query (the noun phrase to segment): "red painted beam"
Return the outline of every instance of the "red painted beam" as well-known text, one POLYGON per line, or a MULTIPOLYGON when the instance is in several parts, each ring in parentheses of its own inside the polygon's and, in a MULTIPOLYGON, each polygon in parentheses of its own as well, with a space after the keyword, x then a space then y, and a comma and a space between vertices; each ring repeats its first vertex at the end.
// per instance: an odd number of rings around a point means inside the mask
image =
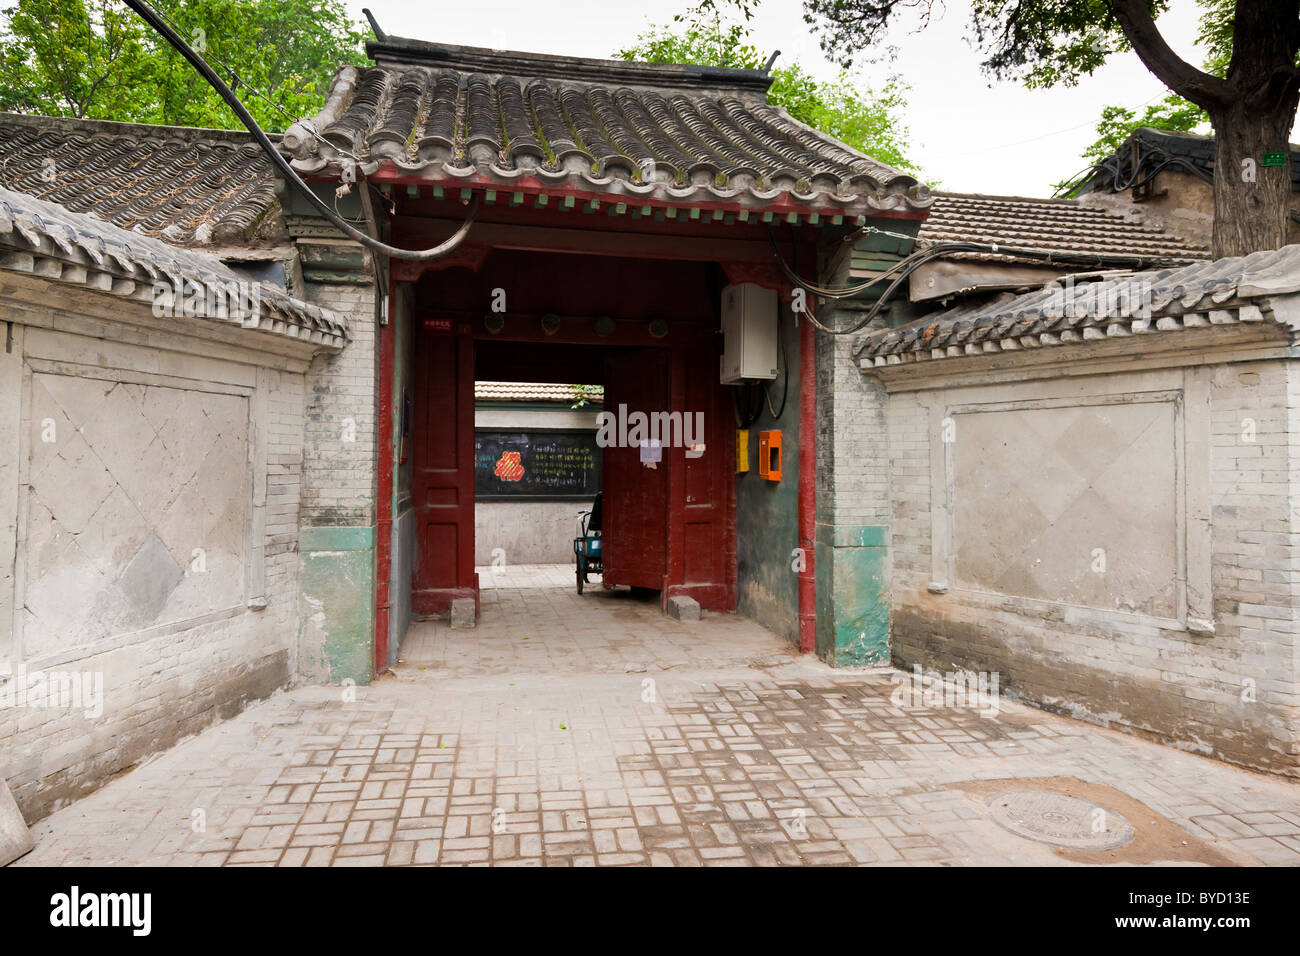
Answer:
POLYGON ((797 515, 799 546, 805 550, 804 570, 798 576, 798 607, 800 648, 803 653, 814 652, 816 639, 815 592, 816 426, 816 395, 815 331, 812 323, 805 318, 800 329, 800 385, 798 487, 797 515))
MULTIPOLYGON (((732 238, 713 235, 685 235, 671 227, 630 231, 591 228, 592 223, 572 217, 557 224, 538 225, 478 221, 472 226, 468 242, 475 246, 531 252, 561 252, 629 258, 664 259, 678 261, 719 261, 757 263, 771 263, 775 259, 766 232, 732 230, 732 238)), ((461 224, 455 219, 399 216, 392 223, 392 241, 414 246, 444 241, 461 224)), ((416 265, 440 266, 441 259, 433 263, 416 265)), ((817 236, 809 234, 808 248, 817 236)))
MULTIPOLYGON (((531 175, 525 175, 510 184, 504 184, 480 172, 463 178, 440 176, 430 170, 413 173, 400 171, 390 163, 385 163, 367 178, 374 184, 410 185, 443 188, 447 195, 459 195, 464 190, 481 193, 491 190, 502 198, 503 205, 510 201, 506 198, 517 192, 531 198, 539 196, 574 199, 575 204, 596 200, 603 207, 621 204, 628 209, 699 209, 702 213, 718 211, 735 214, 744 211, 759 218, 767 211, 781 217, 793 212, 801 218, 814 214, 820 217, 842 216, 854 220, 860 215, 872 218, 923 219, 929 215, 929 209, 861 209, 851 213, 832 203, 816 206, 794 201, 788 193, 782 193, 778 198, 755 205, 721 199, 675 202, 627 193, 617 193, 576 187, 572 183, 548 184, 531 175)), ((335 178, 319 177, 319 181, 336 182, 335 178)))

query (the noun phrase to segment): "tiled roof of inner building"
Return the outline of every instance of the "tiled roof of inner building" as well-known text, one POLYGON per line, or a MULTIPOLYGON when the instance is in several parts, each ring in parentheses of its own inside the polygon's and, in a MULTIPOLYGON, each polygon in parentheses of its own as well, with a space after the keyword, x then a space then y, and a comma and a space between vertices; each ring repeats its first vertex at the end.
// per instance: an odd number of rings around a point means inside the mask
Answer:
POLYGON ((1178 269, 1141 272, 1067 287, 1055 281, 1038 291, 1006 299, 938 312, 899 327, 874 331, 857 340, 853 349, 864 368, 1035 348, 1238 323, 1275 323, 1294 340, 1300 335, 1298 315, 1277 313, 1268 297, 1300 293, 1300 244, 1276 250, 1200 263, 1178 269))
POLYGON ((216 255, 173 246, 154 238, 127 231, 83 213, 72 212, 60 205, 0 187, 0 271, 30 275, 48 282, 81 287, 93 292, 132 299, 152 307, 157 283, 182 293, 181 301, 212 301, 215 314, 202 316, 206 321, 307 342, 334 350, 341 349, 350 338, 347 318, 332 311, 291 297, 278 287, 255 281, 256 310, 246 315, 248 295, 238 298, 251 280, 226 266, 216 255))
POLYGON ((583 391, 574 385, 546 383, 529 383, 478 381, 475 385, 475 400, 483 402, 542 402, 572 404, 584 398, 589 404, 603 401, 603 387, 596 386, 583 391))
POLYGON ((929 191, 916 180, 792 119, 784 110, 766 103, 767 76, 760 71, 633 63, 504 52, 391 38, 366 47, 377 65, 362 69, 344 67, 337 73, 325 107, 316 117, 287 131, 281 147, 302 174, 334 174, 351 156, 368 172, 382 163, 424 180, 507 187, 522 182, 668 205, 722 203, 757 209, 788 203, 832 214, 861 215, 876 210, 919 210, 929 207, 929 191))
MULTIPOLYGON (((929 217, 921 224, 920 238, 936 242, 964 241, 1043 251, 1121 257, 1140 257, 1148 267, 1184 265, 1209 258, 1209 249, 1157 228, 1131 221, 1115 211, 1074 200, 935 193, 929 217)), ((1002 261, 1033 262, 1038 260, 997 253, 961 252, 945 257, 1002 261)))
MULTIPOLYGON (((1213 136, 1143 127, 1135 130, 1112 154, 1101 161, 1099 170, 1087 181, 1087 190, 1103 193, 1113 191, 1117 175, 1120 183, 1132 179, 1135 148, 1143 166, 1143 172, 1149 172, 1161 161, 1172 160, 1171 172, 1196 172, 1203 178, 1212 179, 1215 163, 1215 140, 1213 136)), ((1289 144, 1292 186, 1292 191, 1300 191, 1300 146, 1289 144)))
POLYGON ((75 212, 88 213, 124 229, 186 246, 247 239, 274 203, 276 180, 269 160, 245 133, 12 114, 0 114, 0 186, 55 202, 75 212))

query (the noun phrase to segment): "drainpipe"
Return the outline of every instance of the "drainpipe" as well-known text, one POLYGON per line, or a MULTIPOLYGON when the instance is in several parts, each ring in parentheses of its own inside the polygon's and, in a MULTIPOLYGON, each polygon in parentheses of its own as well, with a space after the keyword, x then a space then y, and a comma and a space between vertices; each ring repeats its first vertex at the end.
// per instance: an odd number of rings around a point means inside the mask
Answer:
POLYGON ((815 331, 812 323, 805 318, 800 327, 800 394, 797 522, 800 547, 804 549, 804 570, 799 574, 798 593, 800 648, 803 653, 811 653, 815 650, 816 632, 815 607, 815 554, 816 458, 816 406, 815 331))

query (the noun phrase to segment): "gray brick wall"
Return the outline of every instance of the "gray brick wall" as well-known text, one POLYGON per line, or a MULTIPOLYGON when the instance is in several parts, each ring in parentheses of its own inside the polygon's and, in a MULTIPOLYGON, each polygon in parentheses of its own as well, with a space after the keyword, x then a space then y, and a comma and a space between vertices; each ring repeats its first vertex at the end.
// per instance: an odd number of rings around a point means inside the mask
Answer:
POLYGON ((374 285, 308 285, 305 298, 348 317, 353 338, 341 353, 316 357, 307 375, 307 412, 304 434, 302 521, 308 526, 374 526, 377 438, 376 425, 378 366, 374 285))

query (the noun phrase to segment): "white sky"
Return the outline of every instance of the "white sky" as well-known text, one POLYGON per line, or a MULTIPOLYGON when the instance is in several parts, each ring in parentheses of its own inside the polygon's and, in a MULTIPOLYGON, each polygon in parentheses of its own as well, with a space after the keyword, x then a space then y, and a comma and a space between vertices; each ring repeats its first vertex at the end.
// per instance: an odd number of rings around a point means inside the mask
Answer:
MULTIPOLYGON (((1095 138, 1095 123, 1104 104, 1137 108, 1168 93, 1132 53, 1114 55, 1104 68, 1075 87, 1031 91, 1011 82, 992 85, 978 70, 979 56, 963 38, 970 12, 966 0, 952 0, 924 32, 895 28, 891 40, 900 52, 893 64, 863 67, 867 81, 877 84, 893 71, 912 86, 905 120, 911 131, 911 157, 946 190, 1028 196, 1050 196, 1053 183, 1069 177, 1083 165, 1078 156, 1095 138)), ((361 7, 370 7, 385 33, 431 41, 574 56, 609 57, 653 24, 663 24, 692 1, 640 3, 625 0, 477 0, 464 4, 431 3, 424 0, 347 0, 348 9, 362 21, 361 7)), ((783 51, 779 63, 796 61, 821 78, 836 74, 802 19, 802 0, 761 0, 751 28, 756 47, 783 51)), ((1170 11, 1158 21, 1164 37, 1177 52, 1198 67, 1204 57, 1194 46, 1198 12, 1194 0, 1173 0, 1170 11)))

